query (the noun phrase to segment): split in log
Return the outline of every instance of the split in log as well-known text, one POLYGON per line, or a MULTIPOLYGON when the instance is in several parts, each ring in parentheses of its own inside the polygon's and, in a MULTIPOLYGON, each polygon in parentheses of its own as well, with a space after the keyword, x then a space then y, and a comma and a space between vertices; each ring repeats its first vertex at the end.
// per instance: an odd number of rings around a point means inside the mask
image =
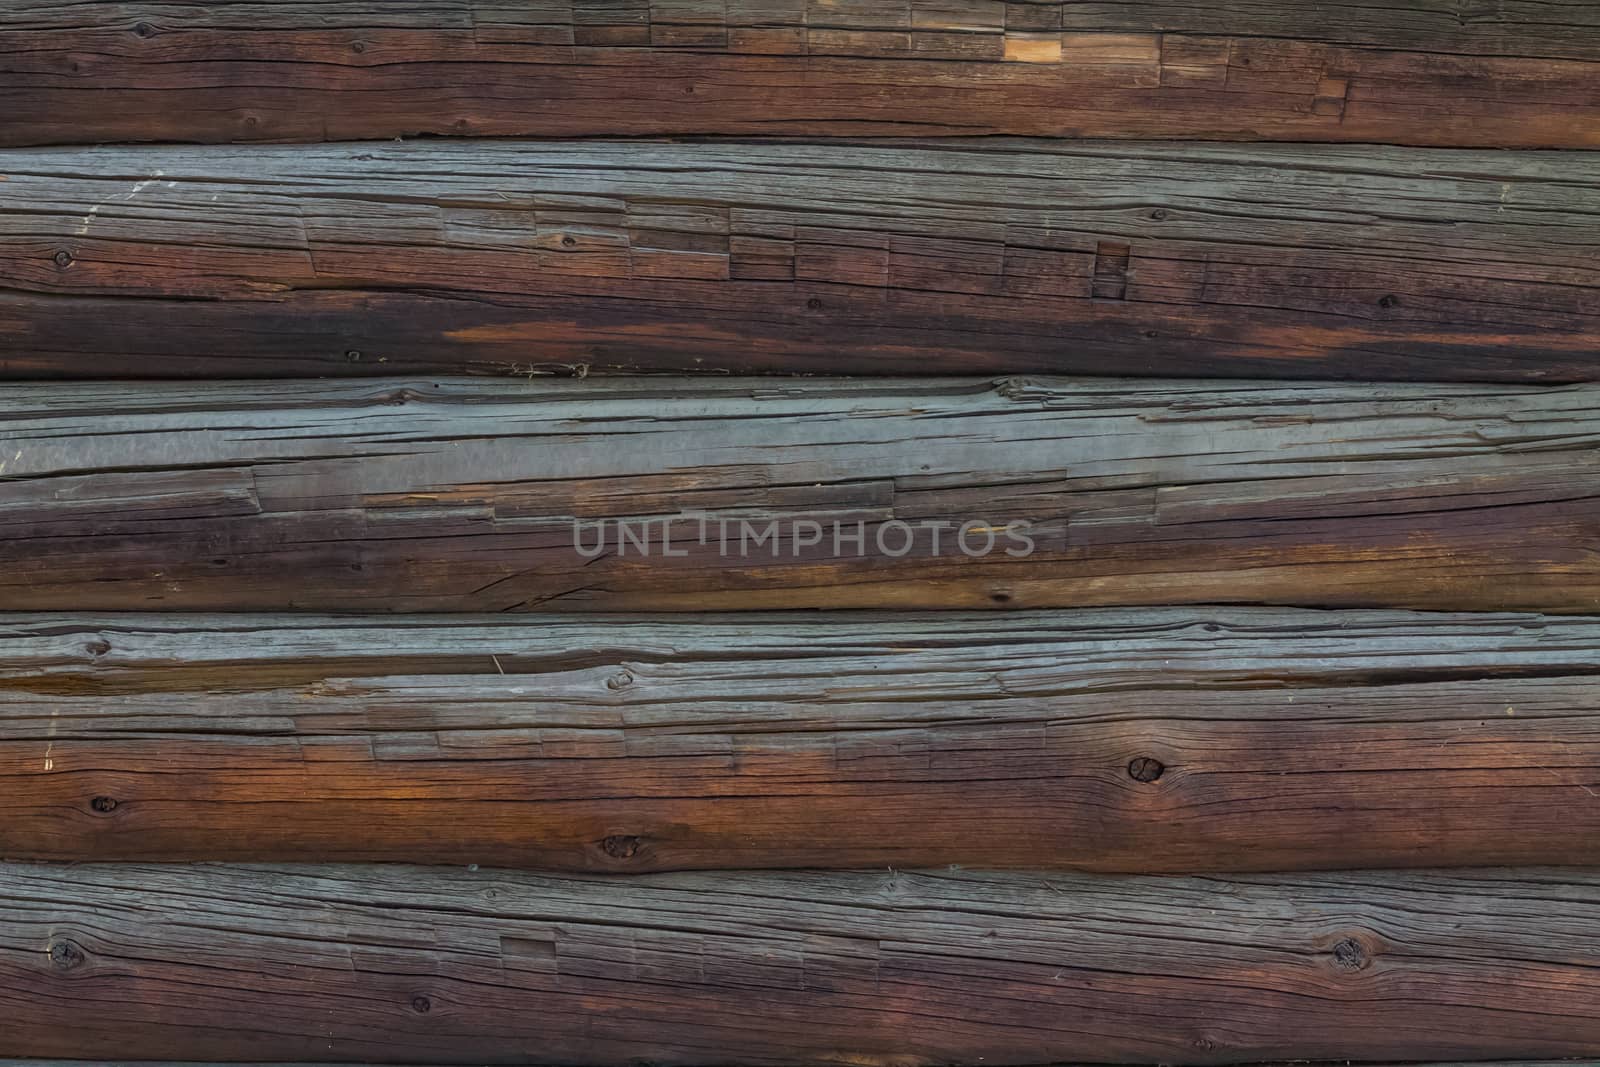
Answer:
POLYGON ((387 1062, 733 1065, 1139 1062, 1222 1064, 1258 1061, 1580 1056, 1600 1046, 1600 874, 1535 868, 1450 873, 1278 875, 1184 878, 964 872, 748 873, 546 877, 489 870, 403 867, 47 866, 0 864, 0 972, 11 1006, 0 1049, 11 1056, 230 1059, 324 1059, 387 1062))
POLYGON ((610 378, 581 380, 295 383, 14 384, 0 392, 0 609, 17 610, 461 611, 1047 607, 1205 603, 1593 612, 1600 608, 1595 532, 1600 520, 1600 386, 1343 385, 1047 379, 827 380, 610 378))
POLYGON ((411 134, 505 136, 797 134, 807 136, 930 134, 1202 138, 1521 147, 1600 146, 1600 14, 1585 0, 1538 0, 1278 3, 1267 0, 1141 0, 1098 4, 991 0, 542 0, 514 5, 488 0, 275 2, 8 3, 0 14, 0 93, 7 107, 0 143, 11 145, 141 140, 206 141, 385 139, 411 134))
POLYGON ((1592 713, 1600 672, 1600 619, 1273 610, 1114 609, 1061 615, 775 616, 529 621, 216 616, 0 617, 0 769, 4 806, 0 855, 32 859, 430 862, 625 872, 696 868, 973 866, 1153 872, 1600 862, 1600 734, 1592 713))
POLYGON ((1600 154, 1500 153, 1373 148, 944 142, 925 146, 661 145, 613 142, 41 150, 8 155, 0 200, 0 372, 13 378, 265 377, 467 372, 521 376, 616 371, 869 374, 1064 373, 1557 382, 1598 378, 1600 154))

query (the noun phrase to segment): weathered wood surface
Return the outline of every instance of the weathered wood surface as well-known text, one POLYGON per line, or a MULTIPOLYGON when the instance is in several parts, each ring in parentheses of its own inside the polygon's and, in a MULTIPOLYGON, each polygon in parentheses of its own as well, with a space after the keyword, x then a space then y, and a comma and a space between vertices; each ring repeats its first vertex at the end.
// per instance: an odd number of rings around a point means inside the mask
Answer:
POLYGON ((364 139, 409 135, 950 134, 1263 139, 1521 147, 1600 145, 1600 16, 1588 2, 1416 0, 1384 4, 1144 0, 1095 4, 974 0, 588 0, 390 2, 9 2, 0 12, 0 144, 136 140, 221 141, 364 139))
POLYGON ((1495 153, 1377 148, 948 142, 900 146, 563 144, 509 143, 45 150, 11 153, 0 167, 0 375, 15 377, 255 377, 413 372, 574 373, 603 370, 861 373, 1083 373, 1550 381, 1600 378, 1600 153, 1495 153))
POLYGON ((1064 1060, 1220 1064, 1287 1058, 1360 1060, 1581 1055, 1600 1045, 1600 874, 1539 868, 1459 873, 1268 875, 1194 879, 962 871, 539 877, 487 869, 93 866, 0 865, 0 974, 13 1007, 0 1046, 10 1056, 598 1064, 1052 1063, 1064 1060))
POLYGON ((1591 612, 1600 609, 1595 533, 1600 517, 1600 386, 1334 385, 1040 378, 842 381, 615 378, 262 383, 12 385, 0 393, 0 608, 12 610, 696 610, 816 607, 948 608, 1233 603, 1591 612))
POLYGON ((1240 609, 1117 609, 1060 615, 794 616, 411 620, 244 616, 0 616, 0 855, 25 859, 403 861, 631 872, 684 868, 981 866, 1153 872, 1600 862, 1600 732, 1593 713, 1600 677, 1600 619, 1240 609))

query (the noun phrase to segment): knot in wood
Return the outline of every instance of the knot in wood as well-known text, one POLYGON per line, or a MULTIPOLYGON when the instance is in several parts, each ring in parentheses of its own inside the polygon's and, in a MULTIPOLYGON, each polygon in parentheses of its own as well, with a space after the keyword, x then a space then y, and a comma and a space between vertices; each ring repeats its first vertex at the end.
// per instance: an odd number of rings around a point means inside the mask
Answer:
POLYGON ((414 1011, 419 1014, 426 1014, 430 1012, 432 1008, 431 1000, 428 997, 419 995, 412 998, 411 1002, 411 1006, 414 1011))
POLYGON ((638 836, 618 835, 613 835, 605 838, 601 841, 601 848, 607 855, 615 859, 629 859, 636 855, 641 845, 641 840, 638 836))
POLYGON ((103 795, 93 797, 90 802, 91 809, 97 813, 108 814, 118 809, 119 803, 115 798, 103 795))
POLYGON ((1365 947, 1356 939, 1347 937, 1340 940, 1333 946, 1332 953, 1335 964, 1343 969, 1355 971, 1362 969, 1367 965, 1369 958, 1365 947))
POLYGON ((74 262, 74 258, 71 253, 65 250, 60 250, 53 256, 53 260, 58 268, 63 269, 67 268, 74 262))
POLYGON ((634 676, 629 672, 625 670, 614 675, 607 679, 606 684, 607 688, 614 691, 620 690, 628 687, 634 683, 634 676))
POLYGON ((50 944, 48 948, 48 957, 53 968, 64 971, 73 970, 83 965, 87 958, 86 953, 73 941, 63 939, 50 944))
POLYGON ((1129 776, 1137 781, 1146 783, 1156 781, 1164 773, 1165 767, 1160 761, 1150 757, 1138 757, 1130 761, 1127 769, 1129 776))

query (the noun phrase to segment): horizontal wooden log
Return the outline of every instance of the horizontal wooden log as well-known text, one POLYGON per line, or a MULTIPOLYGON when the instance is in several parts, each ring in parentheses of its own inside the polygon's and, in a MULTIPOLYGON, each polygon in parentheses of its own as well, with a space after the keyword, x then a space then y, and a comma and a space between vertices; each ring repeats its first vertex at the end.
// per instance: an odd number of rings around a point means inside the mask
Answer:
POLYGON ((227 1059, 320 1059, 392 1062, 739 1065, 1120 1062, 1223 1064, 1287 1058, 1348 1060, 1579 1056, 1600 1045, 1600 875, 1532 868, 1480 872, 1231 876, 1194 879, 964 871, 539 877, 484 869, 402 867, 46 866, 0 865, 0 976, 12 1006, 0 1049, 13 1056, 227 1059))
POLYGON ((630 872, 686 868, 975 866, 1152 872, 1600 862, 1600 736, 1592 712, 1600 671, 1600 619, 1273 610, 1117 609, 1060 614, 681 618, 410 620, 243 616, 0 616, 0 855, 26 859, 402 861, 630 872))
POLYGON ((1098 4, 988 0, 550 0, 511 5, 490 0, 327 2, 10 2, 0 13, 0 93, 8 108, 0 142, 9 145, 132 140, 224 141, 359 139, 431 134, 492 136, 986 134, 1299 140, 1522 147, 1600 145, 1600 15, 1584 0, 1517 0, 1465 6, 1457 0, 1409 0, 1387 4, 1142 0, 1098 4))
POLYGON ((914 146, 556 144, 509 143, 45 150, 9 154, 0 184, 0 375, 15 377, 255 377, 392 373, 584 374, 591 370, 843 373, 1092 373, 1385 379, 1577 381, 1599 377, 1600 289, 1593 266, 1600 244, 1600 153, 1494 153, 1373 148, 945 142, 914 146))
POLYGON ((1600 517, 1600 387, 1299 385, 1058 379, 867 381, 620 378, 526 382, 447 379, 418 382, 13 385, 0 392, 0 605, 11 610, 304 610, 459 611, 1029 607, 1203 603, 1593 612, 1600 608, 1594 537, 1600 517))

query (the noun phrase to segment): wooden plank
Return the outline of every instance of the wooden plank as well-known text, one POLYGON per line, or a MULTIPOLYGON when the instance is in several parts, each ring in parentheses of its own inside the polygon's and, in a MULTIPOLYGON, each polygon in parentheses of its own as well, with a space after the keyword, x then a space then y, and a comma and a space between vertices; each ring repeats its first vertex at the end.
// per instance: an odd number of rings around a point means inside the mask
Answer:
POLYGON ((25 859, 399 861, 614 871, 733 868, 975 866, 1151 872, 1600 862, 1600 736, 1591 713, 1600 673, 1600 619, 1241 609, 1116 609, 1065 614, 703 617, 402 620, 263 616, 0 616, 0 855, 25 859))
POLYGON ((896 374, 997 372, 1564 381, 1595 379, 1600 296, 1593 264, 1600 241, 1600 154, 1439 151, 1377 148, 1029 143, 869 145, 434 142, 394 145, 37 150, 8 154, 0 184, 0 375, 15 377, 255 377, 392 373, 585 374, 592 370, 896 374))
POLYGON ((0 865, 0 975, 16 1008, 0 1041, 12 1056, 574 1064, 1054 1063, 1063 1061, 1222 1064, 1289 1058, 1345 1060, 1579 1056, 1600 1042, 1600 875, 1537 868, 1449 873, 1356 873, 1179 878, 965 872, 743 873, 549 877, 465 868, 75 865, 59 867, 0 865))
POLYGON ((425 381, 11 385, 0 396, 0 608, 15 610, 643 611, 837 607, 983 608, 1206 603, 1596 612, 1600 602, 1593 538, 1600 511, 1600 386, 1335 385, 1030 378, 779 382, 759 379, 622 378, 517 382, 456 378, 425 381))
POLYGON ((496 0, 325 2, 9 3, 0 12, 0 91, 8 104, 0 142, 11 145, 135 140, 268 141, 387 138, 415 134, 487 136, 1013 134, 1041 136, 1160 137, 1529 147, 1585 147, 1600 144, 1600 14, 1583 2, 1416 0, 1386 4, 1140 0, 1093 4, 990 0, 554 0, 512 5, 496 0))

